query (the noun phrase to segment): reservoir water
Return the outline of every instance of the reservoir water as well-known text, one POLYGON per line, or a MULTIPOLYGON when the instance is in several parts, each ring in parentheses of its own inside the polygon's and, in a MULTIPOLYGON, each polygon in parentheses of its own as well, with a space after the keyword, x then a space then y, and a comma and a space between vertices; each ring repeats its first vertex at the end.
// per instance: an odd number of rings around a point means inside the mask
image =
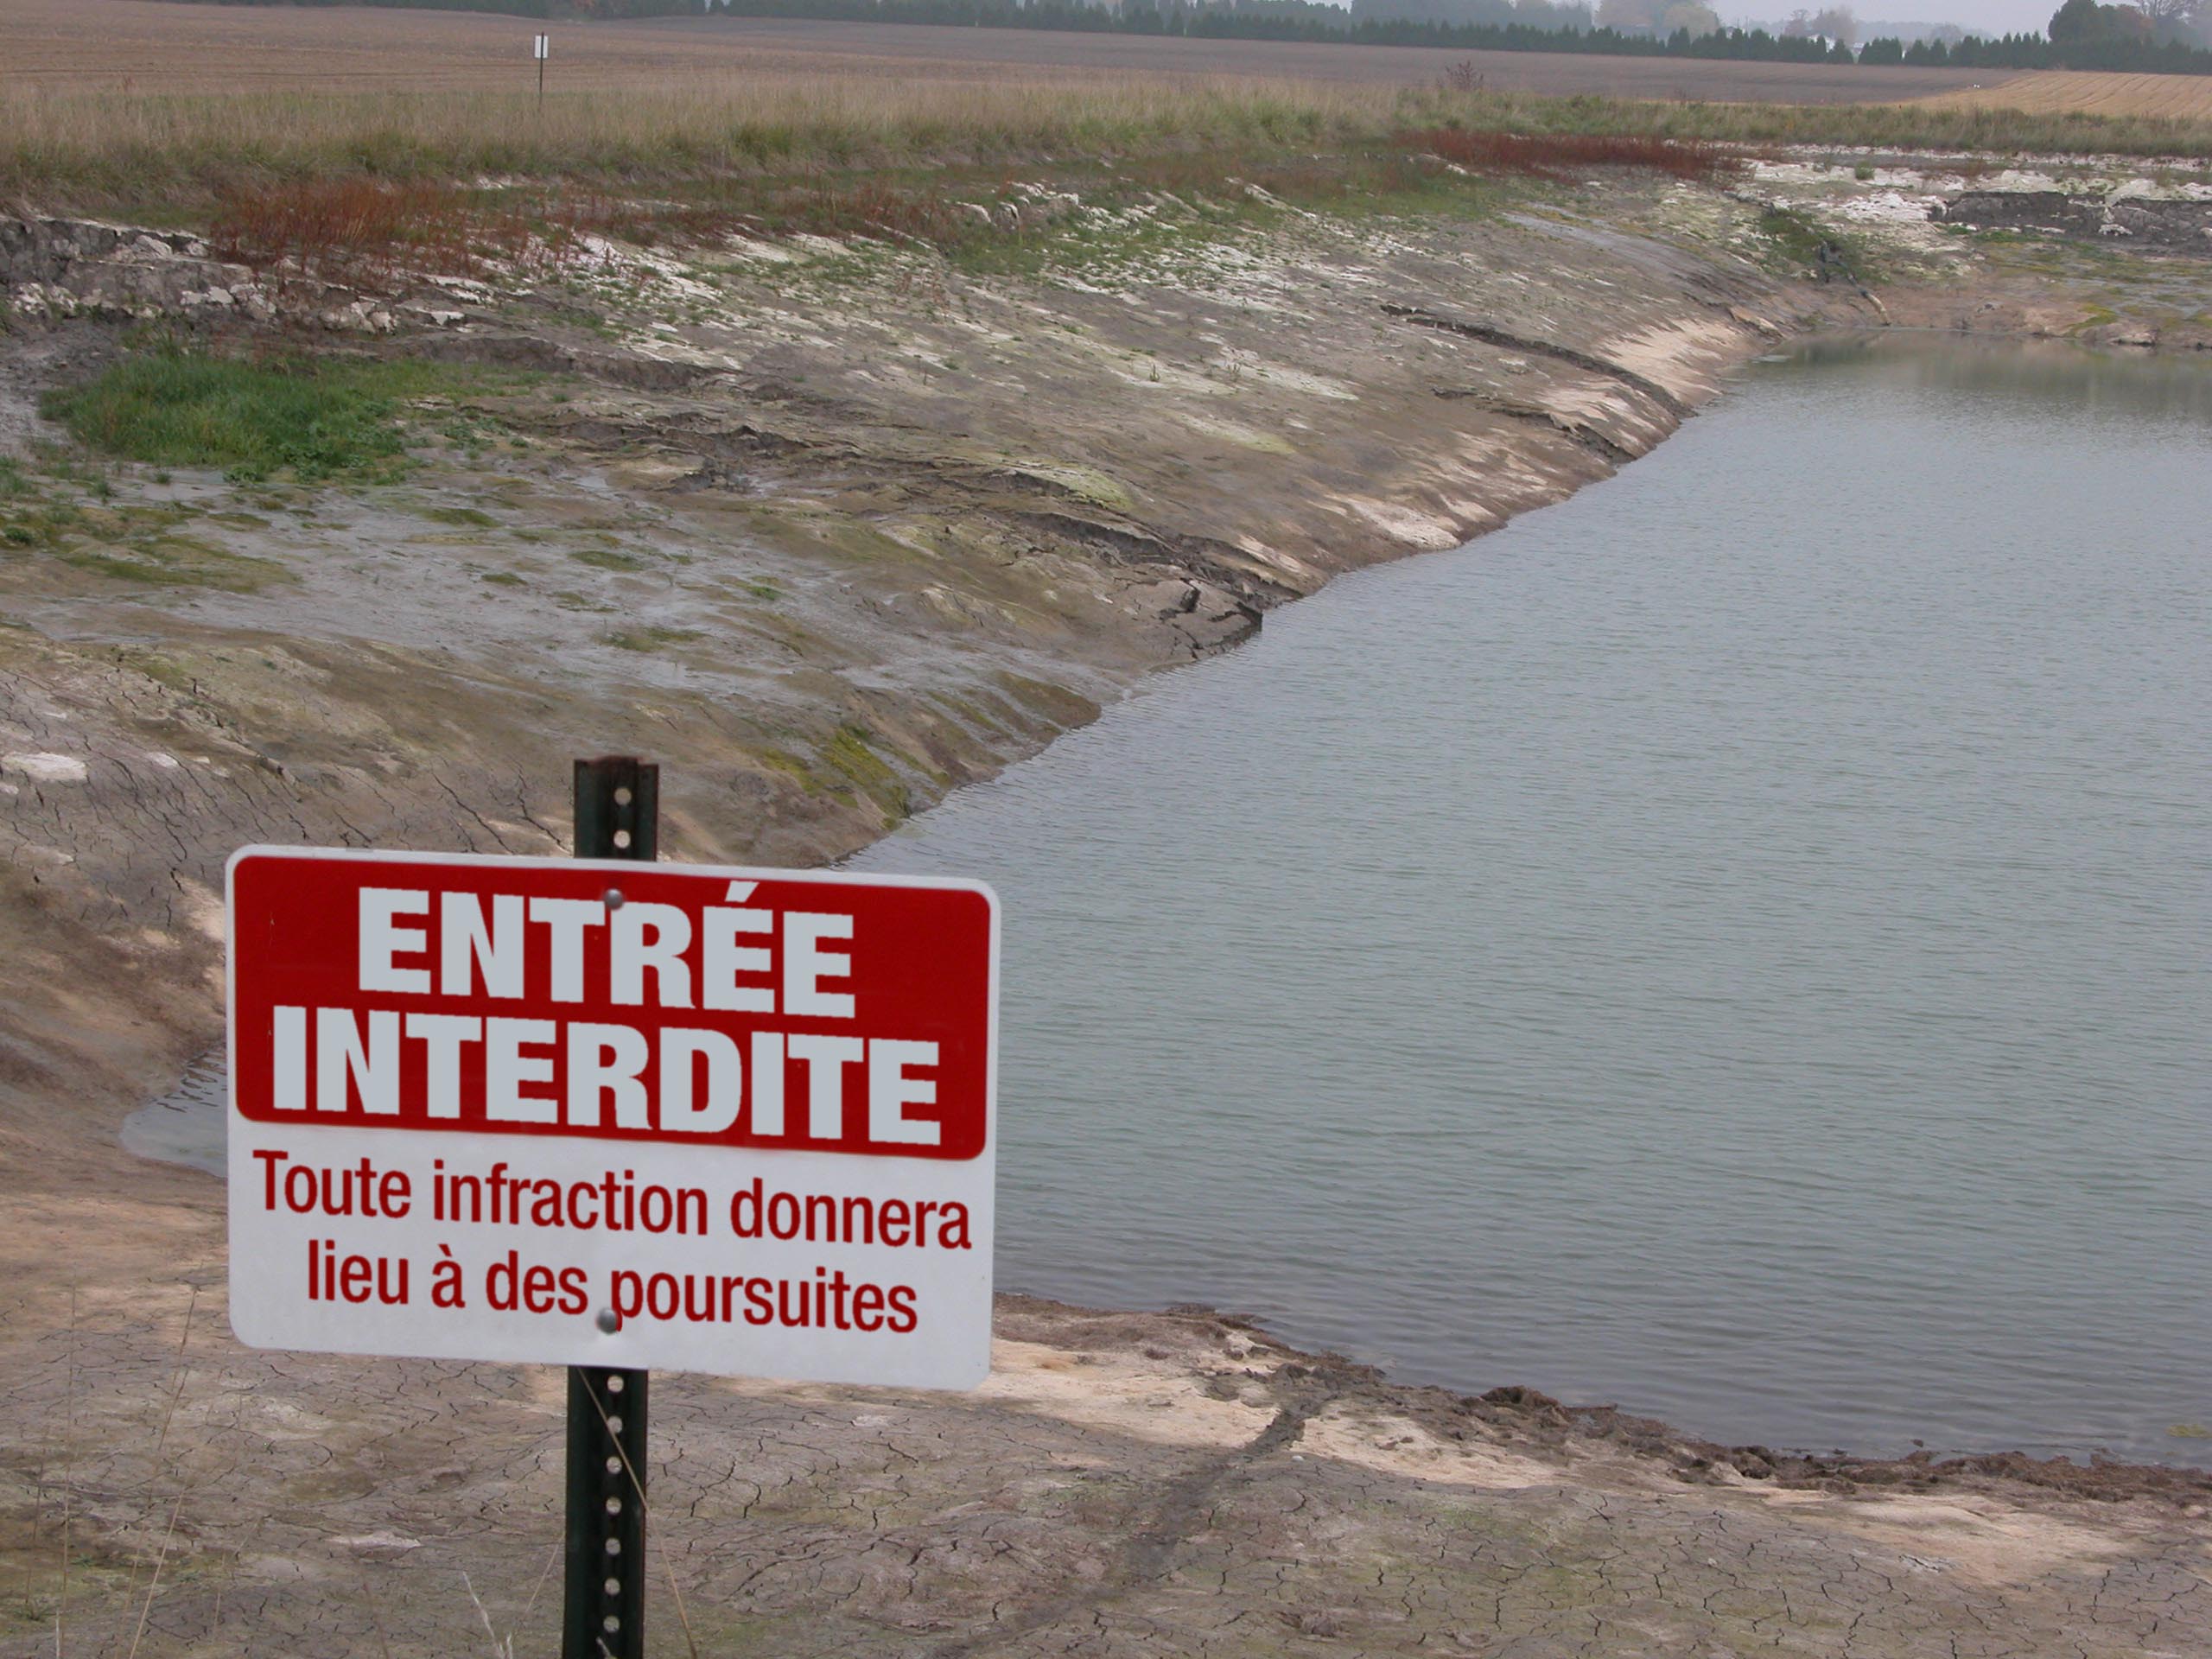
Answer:
POLYGON ((1158 681, 1034 761, 950 799, 855 867, 981 875, 1006 905, 1001 1283, 1109 1306, 1199 1301, 1256 1314, 1278 1333, 1469 1390, 1512 1382, 1659 1415, 1729 1441, 1873 1452, 2006 1447, 2201 1462, 2212 1397, 2212 367, 1929 342, 1834 345, 1755 367, 1731 397, 1622 474, 1462 550, 1364 572, 1274 615, 1255 643, 1158 681))

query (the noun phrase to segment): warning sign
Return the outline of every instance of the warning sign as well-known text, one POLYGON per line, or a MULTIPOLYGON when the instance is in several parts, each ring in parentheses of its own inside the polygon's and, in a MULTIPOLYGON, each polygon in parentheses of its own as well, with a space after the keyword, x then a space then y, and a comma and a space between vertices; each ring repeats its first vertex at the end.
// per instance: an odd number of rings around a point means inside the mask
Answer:
POLYGON ((995 1127, 997 912, 990 891, 972 882, 645 863, 246 848, 228 868, 232 1324, 255 1346, 944 1387, 972 1387, 988 1370, 995 1127))

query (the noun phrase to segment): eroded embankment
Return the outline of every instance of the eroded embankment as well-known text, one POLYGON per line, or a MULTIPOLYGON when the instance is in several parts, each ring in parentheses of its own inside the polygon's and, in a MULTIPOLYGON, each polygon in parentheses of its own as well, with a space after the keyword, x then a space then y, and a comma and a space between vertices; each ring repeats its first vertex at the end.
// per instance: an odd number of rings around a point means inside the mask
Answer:
MULTIPOLYGON (((454 278, 362 297, 220 266, 188 243, 32 226, 44 283, 226 334, 275 321, 444 365, 418 404, 418 464, 387 482, 349 487, 33 457, 10 482, 0 652, 0 1148, 8 1217, 0 1360, 18 1381, 5 1446, 5 1554, 24 1586, 0 1654, 51 1648, 68 1513, 69 1641, 150 1650, 443 1653, 495 1632, 544 1645, 560 1417, 556 1380, 538 1370, 251 1354, 222 1332, 219 1193, 204 1177, 128 1160, 114 1145, 121 1116, 170 1083, 219 1027, 217 873, 249 839, 547 853, 564 847, 569 758, 632 748, 664 763, 664 842, 674 857, 809 863, 849 851, 950 788, 1033 751, 1152 671, 1241 639, 1266 610, 1351 567, 1463 540, 1647 453, 1746 355, 1815 321, 1878 315, 1846 286, 1802 281, 1746 203, 1703 188, 1616 180, 1466 219, 1281 218, 1230 233, 1142 235, 1083 271, 976 277, 940 259, 734 242, 679 257, 626 248, 505 291, 454 278)), ((2042 1466, 1825 1465, 1714 1447, 1515 1393, 1465 1401, 1291 1353, 1211 1317, 1102 1315, 1010 1302, 994 1385, 962 1400, 669 1380, 658 1397, 657 1534, 702 1652, 2139 1652, 2203 1645, 2202 1481, 2042 1466)), ((93 369, 118 348, 112 323, 79 318, 8 336, 0 400, 24 431, 30 394, 93 369)))
MULTIPOLYGON (((1132 238, 1123 256, 1077 276, 970 278, 943 260, 855 256, 816 243, 721 245, 682 258, 624 248, 504 293, 459 277, 340 303, 327 286, 223 265, 188 242, 44 223, 20 232, 45 295, 67 285, 83 311, 195 317, 220 339, 249 311, 442 365, 410 474, 359 488, 35 461, 10 487, 4 683, 14 1051, 27 1102, 58 1087, 120 1102, 162 1080, 213 1030, 214 875, 227 848, 256 837, 533 851, 561 846, 569 756, 633 747, 667 763, 670 844, 677 855, 810 862, 849 850, 951 787, 1033 750, 1149 671, 1242 639, 1265 610, 1350 567, 1461 541, 1645 453, 1744 356, 1850 296, 1780 279, 1750 257, 1617 230, 1585 205, 1542 202, 1471 220, 1324 219, 1286 212, 1274 228, 1132 238), (111 1027, 139 991, 141 1057, 111 1027)), ((118 347, 109 322, 26 327, 7 341, 8 404, 19 432, 38 388, 85 375, 118 347)), ((1624 217, 1662 205, 1659 186, 1609 186, 1624 217)))

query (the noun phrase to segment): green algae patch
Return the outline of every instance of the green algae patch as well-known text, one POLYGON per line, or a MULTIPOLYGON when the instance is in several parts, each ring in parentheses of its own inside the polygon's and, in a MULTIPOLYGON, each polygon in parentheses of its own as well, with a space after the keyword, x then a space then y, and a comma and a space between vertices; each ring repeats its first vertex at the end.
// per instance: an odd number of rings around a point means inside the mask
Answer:
POLYGON ((292 572, 274 561, 232 553, 190 536, 164 535, 115 543, 86 543, 69 547, 56 555, 63 563, 118 581, 151 586, 211 588, 235 592, 254 592, 275 583, 296 580, 292 572))
POLYGON ((207 527, 215 518, 184 504, 118 501, 101 480, 86 480, 73 470, 62 469, 48 479, 35 479, 18 466, 0 472, 0 564, 38 557, 111 580, 153 587, 196 587, 248 593, 296 578, 291 569, 274 560, 237 553, 188 532, 187 526, 207 527))
POLYGON ((765 766, 795 780, 810 794, 819 793, 820 783, 804 761, 786 750, 774 747, 766 747, 759 751, 758 757, 765 766))
POLYGON ((1118 480, 1095 468, 1068 463, 1022 460, 1011 463, 1006 470, 1016 476, 1036 481, 1093 505, 1123 512, 1134 511, 1137 503, 1129 490, 1118 480))
POLYGON ((874 750, 868 741, 871 735, 865 728, 849 723, 840 727, 822 750, 822 761, 872 800, 893 821, 911 816, 912 807, 908 791, 890 766, 874 750))
POLYGON ((645 561, 632 554, 619 550, 599 548, 590 548, 571 551, 568 556, 577 562, 597 568, 620 572, 634 572, 645 569, 645 561))
POLYGON ((700 631, 652 625, 640 629, 614 632, 604 636, 605 643, 622 650, 636 652, 653 652, 667 645, 679 644, 701 638, 700 631))

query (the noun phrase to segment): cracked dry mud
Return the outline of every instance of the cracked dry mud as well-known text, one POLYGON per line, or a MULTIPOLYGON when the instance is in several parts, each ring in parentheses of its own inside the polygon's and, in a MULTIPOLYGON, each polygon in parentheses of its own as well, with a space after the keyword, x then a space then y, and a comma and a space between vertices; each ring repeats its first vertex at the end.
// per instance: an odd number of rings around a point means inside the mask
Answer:
MULTIPOLYGON (((639 259, 581 289, 479 297, 462 316, 375 346, 549 372, 480 402, 502 436, 437 448, 403 481, 344 491, 118 474, 108 507, 174 514, 185 542, 0 558, 0 1654, 422 1655, 550 1649, 556 1610, 563 1397, 552 1370, 251 1353, 226 1331, 219 1187, 121 1153, 120 1119, 171 1084, 219 1032, 219 866, 247 840, 546 853, 564 849, 569 758, 632 748, 664 761, 664 842, 674 857, 809 864, 846 853, 954 786, 1032 752, 1154 670, 1233 644, 1274 606, 1353 566, 1461 541, 1648 452, 1745 357, 1820 321, 1871 321, 1866 303, 1745 257, 1749 208, 1717 194, 1620 182, 1470 222, 1307 219, 1129 264, 1107 280, 964 277, 923 258, 858 263, 745 249, 717 260, 639 259)), ((1657 1425, 1504 1389, 1478 1398, 1402 1387, 1206 1313, 1108 1314, 1003 1298, 995 1379, 967 1397, 659 1377, 654 1398, 653 1651, 928 1656, 1225 1654, 2184 1656, 2212 1651, 2204 1475, 1994 1459, 1884 1464, 1698 1445, 1657 1425)), ((35 432, 29 397, 115 349, 107 325, 84 321, 0 338, 0 437, 35 432)))

